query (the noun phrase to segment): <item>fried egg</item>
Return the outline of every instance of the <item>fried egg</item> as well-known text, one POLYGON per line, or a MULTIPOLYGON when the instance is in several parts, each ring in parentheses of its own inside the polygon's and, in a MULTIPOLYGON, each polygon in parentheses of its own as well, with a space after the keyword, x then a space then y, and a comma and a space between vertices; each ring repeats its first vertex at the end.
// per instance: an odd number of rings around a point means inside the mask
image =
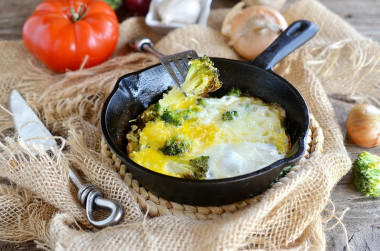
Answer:
POLYGON ((209 179, 217 179, 238 176, 258 170, 280 159, 284 158, 290 147, 290 141, 284 126, 285 112, 280 106, 273 104, 268 104, 257 98, 249 97, 225 96, 221 98, 209 98, 191 97, 167 108, 163 113, 174 114, 182 119, 174 122, 163 115, 161 110, 161 115, 145 124, 144 128, 138 131, 138 147, 129 152, 129 157, 138 164, 154 171, 164 174, 177 177, 209 179), (194 170, 194 162, 199 167, 201 163, 207 167, 199 178, 194 170), (165 146, 174 139, 181 143, 167 153, 165 146))

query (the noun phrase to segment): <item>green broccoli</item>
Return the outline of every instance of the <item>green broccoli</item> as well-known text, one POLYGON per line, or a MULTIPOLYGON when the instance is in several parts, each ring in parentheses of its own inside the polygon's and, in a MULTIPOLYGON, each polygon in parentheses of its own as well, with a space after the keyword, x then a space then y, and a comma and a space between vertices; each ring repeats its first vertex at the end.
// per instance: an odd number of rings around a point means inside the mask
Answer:
POLYGON ((201 97, 196 100, 196 104, 197 106, 206 107, 206 103, 204 98, 201 97))
POLYGON ((207 93, 212 92, 220 88, 222 84, 219 79, 219 73, 218 69, 214 67, 213 63, 209 57, 203 56, 202 58, 189 61, 190 67, 188 72, 184 83, 182 86, 182 88, 186 93, 198 95, 207 93))
MULTIPOLYGON (((189 70, 185 79, 185 81, 181 86, 183 91, 189 96, 193 95, 197 96, 211 92, 212 92, 220 88, 222 84, 219 79, 219 73, 218 69, 214 67, 213 63, 208 56, 204 56, 199 59, 190 60, 189 64, 190 64, 189 70)), ((164 94, 163 98, 159 101, 162 107, 164 108, 179 102, 185 98, 182 92, 178 87, 174 86, 167 94, 164 94)))
POLYGON ((206 178, 206 174, 208 170, 208 162, 207 164, 209 157, 207 156, 202 156, 192 159, 190 159, 187 163, 185 162, 181 162, 181 161, 174 163, 169 163, 166 165, 166 169, 170 172, 175 174, 182 178, 195 179, 204 179, 206 178))
POLYGON ((227 96, 233 96, 240 97, 241 95, 241 90, 236 88, 232 88, 227 94, 227 96))
POLYGON ((179 136, 175 136, 167 140, 162 148, 159 149, 163 152, 163 154, 170 156, 182 156, 187 152, 189 151, 191 147, 191 144, 190 140, 187 139, 182 136, 178 135, 179 136))
POLYGON ((222 115, 222 120, 225 121, 229 121, 234 120, 234 118, 238 116, 238 112, 236 111, 228 111, 223 114, 222 115))
POLYGON ((152 121, 156 119, 157 117, 161 116, 162 112, 162 110, 160 105, 158 102, 148 107, 139 117, 140 123, 141 121, 143 125, 150 121, 152 121))
POLYGON ((121 0, 103 0, 106 2, 110 5, 112 9, 116 10, 117 9, 122 5, 123 1, 121 0))
POLYGON ((209 168, 208 164, 209 156, 201 156, 194 159, 189 160, 190 165, 189 169, 193 172, 192 173, 190 176, 187 176, 188 178, 203 179, 206 177, 206 174, 209 168))
POLYGON ((273 182, 271 184, 272 186, 275 182, 276 184, 280 179, 284 177, 290 172, 292 167, 293 167, 291 164, 290 166, 284 167, 280 172, 273 182))
POLYGON ((353 179, 354 185, 356 189, 367 197, 380 197, 380 157, 366 152, 362 152, 364 153, 359 154, 353 164, 353 179))
POLYGON ((165 123, 172 124, 177 126, 182 125, 183 119, 179 114, 173 111, 171 111, 165 110, 161 116, 160 117, 161 120, 165 121, 165 123))
POLYGON ((159 118, 167 123, 172 124, 177 126, 182 125, 183 121, 186 120, 190 119, 194 117, 195 112, 197 112, 197 109, 186 109, 182 110, 175 110, 171 111, 165 110, 161 116, 159 118))

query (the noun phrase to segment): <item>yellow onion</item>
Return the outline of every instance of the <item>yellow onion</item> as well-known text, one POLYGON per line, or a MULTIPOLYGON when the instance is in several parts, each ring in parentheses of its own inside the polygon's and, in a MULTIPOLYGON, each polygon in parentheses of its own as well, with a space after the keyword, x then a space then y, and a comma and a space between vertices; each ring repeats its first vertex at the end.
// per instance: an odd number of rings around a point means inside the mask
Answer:
POLYGON ((232 46, 239 55, 246 59, 252 60, 269 46, 288 25, 285 19, 281 13, 275 9, 268 6, 258 5, 247 6, 242 2, 240 2, 232 8, 232 9, 226 16, 223 22, 222 28, 221 30, 223 35, 227 37, 229 45, 232 46))
POLYGON ((264 5, 269 6, 275 9, 280 10, 281 10, 284 5, 286 2, 286 0, 243 0, 244 3, 249 6, 252 5, 264 5))
POLYGON ((366 148, 372 148, 380 145, 380 110, 376 106, 368 104, 360 104, 353 107, 349 113, 346 122, 346 126, 347 134, 354 144, 366 148))

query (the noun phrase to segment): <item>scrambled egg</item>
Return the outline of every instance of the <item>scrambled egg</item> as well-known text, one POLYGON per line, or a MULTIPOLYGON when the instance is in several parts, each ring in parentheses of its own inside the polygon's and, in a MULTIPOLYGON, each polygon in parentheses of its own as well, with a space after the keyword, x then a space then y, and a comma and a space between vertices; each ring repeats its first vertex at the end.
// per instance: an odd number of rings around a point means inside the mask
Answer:
POLYGON ((192 160, 202 157, 202 162, 206 161, 207 168, 201 177, 192 177, 192 178, 215 179, 231 177, 249 173, 264 167, 284 157, 290 147, 290 141, 283 125, 285 114, 282 108, 272 104, 267 104, 256 98, 246 97, 225 96, 221 98, 206 98, 192 97, 169 107, 166 112, 174 112, 178 115, 182 112, 189 112, 177 123, 166 120, 162 115, 151 121, 147 122, 138 135, 139 141, 139 148, 129 152, 129 157, 140 165, 160 173, 177 177, 189 177, 187 170, 191 169, 192 160), (174 138, 184 140, 186 143, 184 151, 172 154, 164 154, 164 147, 168 140, 174 138))

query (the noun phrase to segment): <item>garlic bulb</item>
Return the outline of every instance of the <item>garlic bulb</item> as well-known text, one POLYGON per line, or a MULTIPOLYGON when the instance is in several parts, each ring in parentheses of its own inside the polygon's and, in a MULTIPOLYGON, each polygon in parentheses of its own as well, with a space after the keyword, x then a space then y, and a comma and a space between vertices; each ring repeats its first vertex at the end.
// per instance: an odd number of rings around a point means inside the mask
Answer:
POLYGON ((196 23, 200 14, 201 9, 201 5, 199 0, 162 0, 159 4, 157 10, 163 24, 175 23, 188 24, 192 24, 196 23))

